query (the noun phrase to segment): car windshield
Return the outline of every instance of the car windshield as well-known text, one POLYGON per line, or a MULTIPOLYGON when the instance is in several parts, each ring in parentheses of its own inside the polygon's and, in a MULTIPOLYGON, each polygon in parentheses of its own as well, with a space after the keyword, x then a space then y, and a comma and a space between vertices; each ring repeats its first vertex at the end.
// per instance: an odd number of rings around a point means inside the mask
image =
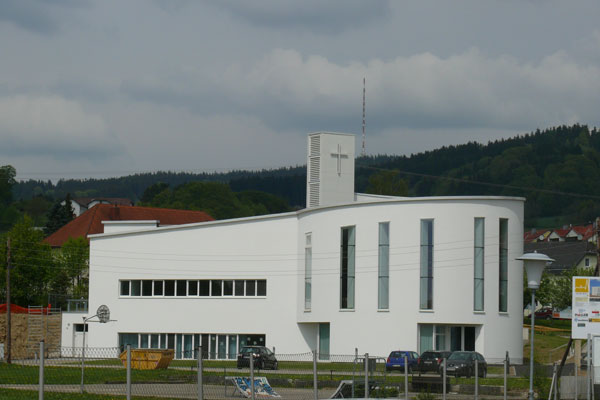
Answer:
POLYGON ((470 359, 471 355, 471 353, 465 352, 453 352, 448 359, 451 360, 466 360, 470 359))
POLYGON ((399 358, 404 357, 405 353, 404 351, 393 351, 390 355, 391 358, 399 358))
POLYGON ((440 354, 436 352, 426 352, 421 355, 422 360, 423 359, 432 359, 439 358, 440 356, 440 354))
POLYGON ((240 351, 240 353, 260 353, 260 348, 254 347, 243 347, 240 351))

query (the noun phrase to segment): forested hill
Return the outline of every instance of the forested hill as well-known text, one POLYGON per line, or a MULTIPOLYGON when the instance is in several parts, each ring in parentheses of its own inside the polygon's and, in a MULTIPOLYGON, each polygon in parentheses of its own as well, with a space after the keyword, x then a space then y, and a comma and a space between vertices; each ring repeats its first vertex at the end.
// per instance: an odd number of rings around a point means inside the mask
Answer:
MULTIPOLYGON (((408 184, 408 196, 447 195, 514 195, 527 197, 526 210, 527 224, 536 226, 586 222, 600 215, 600 208, 597 204, 600 197, 600 131, 579 125, 557 127, 483 144, 474 142, 406 156, 382 155, 356 158, 356 192, 367 191, 370 176, 394 169, 408 184)), ((19 182, 13 188, 13 199, 27 199, 37 195, 48 195, 56 199, 63 197, 68 193, 75 197, 128 197, 135 201, 139 200, 148 186, 161 181, 173 187, 192 181, 214 181, 228 183, 233 191, 258 190, 284 197, 292 206, 303 207, 305 200, 305 166, 298 166, 264 171, 236 171, 225 173, 202 174, 159 172, 106 179, 62 180, 55 185, 50 182, 35 181, 19 182)))

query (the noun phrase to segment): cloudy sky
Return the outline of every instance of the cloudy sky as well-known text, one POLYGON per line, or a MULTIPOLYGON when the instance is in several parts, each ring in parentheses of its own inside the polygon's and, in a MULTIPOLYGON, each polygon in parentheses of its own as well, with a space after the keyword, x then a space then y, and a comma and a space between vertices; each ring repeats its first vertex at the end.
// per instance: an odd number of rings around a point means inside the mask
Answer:
POLYGON ((384 0, 249 0, 1 0, 0 5, 0 165, 13 164, 19 179, 49 179, 118 176, 147 171, 216 171, 278 167, 305 163, 306 133, 323 130, 356 133, 359 153, 362 118, 362 77, 367 81, 367 153, 407 154, 472 140, 484 142, 561 124, 581 123, 600 127, 600 5, 599 1, 525 0, 388 1, 384 0))

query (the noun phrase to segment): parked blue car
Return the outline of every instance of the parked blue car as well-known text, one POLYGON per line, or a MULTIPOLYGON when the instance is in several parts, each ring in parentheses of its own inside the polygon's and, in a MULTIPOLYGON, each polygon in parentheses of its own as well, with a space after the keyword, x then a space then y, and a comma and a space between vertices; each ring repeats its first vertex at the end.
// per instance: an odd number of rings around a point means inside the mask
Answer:
POLYGON ((386 371, 399 370, 404 371, 405 367, 404 360, 404 356, 407 355, 408 367, 408 372, 410 372, 417 367, 418 353, 411 351, 405 351, 400 350, 396 351, 392 351, 388 357, 386 361, 386 371))

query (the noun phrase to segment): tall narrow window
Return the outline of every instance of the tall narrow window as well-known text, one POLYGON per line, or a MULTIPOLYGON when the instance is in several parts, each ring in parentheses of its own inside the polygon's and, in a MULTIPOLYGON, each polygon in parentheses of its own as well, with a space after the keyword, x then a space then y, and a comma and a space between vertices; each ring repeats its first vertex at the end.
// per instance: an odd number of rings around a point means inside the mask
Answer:
POLYGON ((346 227, 341 229, 341 259, 340 282, 340 309, 354 309, 355 269, 355 227, 346 227))
POLYGON ((475 218, 474 221, 474 311, 484 311, 484 224, 485 218, 475 218))
POLYGON ((312 278, 312 248, 311 233, 307 233, 305 237, 305 280, 304 291, 305 297, 304 306, 305 310, 311 310, 312 278))
POLYGON ((389 222, 379 223, 379 239, 378 270, 378 309, 389 309, 389 222))
POLYGON ((499 312, 507 312, 508 275, 508 219, 500 219, 499 230, 499 312))
POLYGON ((421 220, 420 262, 420 309, 433 309, 433 220, 429 219, 421 220))

